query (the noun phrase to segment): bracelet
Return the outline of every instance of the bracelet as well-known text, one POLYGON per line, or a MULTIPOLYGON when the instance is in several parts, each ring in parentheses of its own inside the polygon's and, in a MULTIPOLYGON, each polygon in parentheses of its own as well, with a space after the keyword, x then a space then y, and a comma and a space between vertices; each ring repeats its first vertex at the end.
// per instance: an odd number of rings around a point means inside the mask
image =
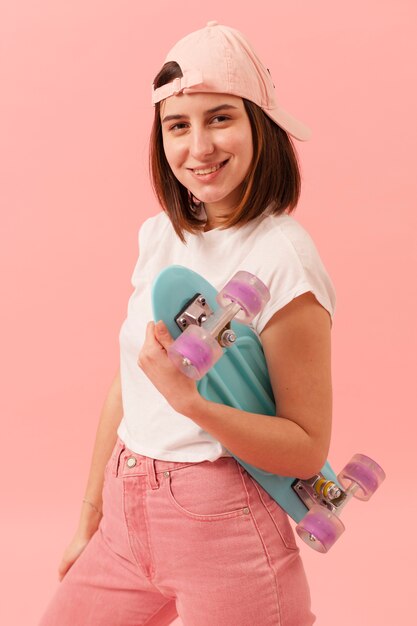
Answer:
POLYGON ((97 508, 93 503, 86 499, 81 500, 85 503, 86 503, 92 507, 95 511, 101 515, 103 515, 102 511, 97 508))

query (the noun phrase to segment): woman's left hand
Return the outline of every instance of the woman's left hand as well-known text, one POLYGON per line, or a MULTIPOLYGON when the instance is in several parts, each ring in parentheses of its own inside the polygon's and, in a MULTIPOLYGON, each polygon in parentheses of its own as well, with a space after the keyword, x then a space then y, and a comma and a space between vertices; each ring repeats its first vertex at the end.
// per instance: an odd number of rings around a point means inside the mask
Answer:
POLYGON ((166 399, 173 409, 180 413, 186 413, 191 404, 202 397, 198 392, 195 381, 189 378, 179 371, 169 358, 167 354, 167 349, 174 341, 165 324, 161 320, 155 324, 152 320, 147 326, 145 340, 138 357, 138 365, 154 385, 166 399))

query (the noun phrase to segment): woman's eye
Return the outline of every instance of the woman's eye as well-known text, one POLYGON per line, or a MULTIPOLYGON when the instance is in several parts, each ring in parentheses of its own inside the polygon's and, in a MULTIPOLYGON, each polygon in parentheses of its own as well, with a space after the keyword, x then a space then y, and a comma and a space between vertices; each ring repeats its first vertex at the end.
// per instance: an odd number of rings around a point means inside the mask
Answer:
POLYGON ((230 118, 227 116, 223 115, 219 115, 212 119, 212 121, 216 121, 221 122, 228 121, 230 118))
POLYGON ((187 125, 184 123, 178 123, 172 126, 171 126, 169 130, 175 131, 176 130, 181 130, 187 125))

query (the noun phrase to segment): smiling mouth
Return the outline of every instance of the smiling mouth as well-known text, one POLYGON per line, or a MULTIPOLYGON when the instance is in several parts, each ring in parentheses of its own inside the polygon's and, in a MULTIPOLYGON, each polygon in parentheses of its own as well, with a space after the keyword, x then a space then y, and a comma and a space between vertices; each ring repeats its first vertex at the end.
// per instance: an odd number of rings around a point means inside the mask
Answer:
POLYGON ((210 174, 214 172, 215 172, 221 168, 226 164, 228 160, 224 161, 211 167, 205 168, 200 168, 192 169, 193 173, 201 176, 210 174))

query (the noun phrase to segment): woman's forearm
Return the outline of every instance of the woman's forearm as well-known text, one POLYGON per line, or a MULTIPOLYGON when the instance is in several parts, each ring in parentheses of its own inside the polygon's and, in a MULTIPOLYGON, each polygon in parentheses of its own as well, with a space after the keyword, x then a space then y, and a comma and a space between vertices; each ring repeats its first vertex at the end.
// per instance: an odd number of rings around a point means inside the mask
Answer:
POLYGON ((105 467, 117 440, 117 429, 123 416, 122 399, 120 379, 120 370, 112 383, 103 405, 99 420, 88 478, 82 505, 79 525, 79 529, 89 535, 95 531, 101 518, 102 502, 102 493, 105 467))
POLYGON ((194 421, 221 443, 230 452, 249 464, 272 473, 284 476, 292 476, 300 478, 309 478, 320 470, 325 461, 325 456, 327 452, 326 442, 317 442, 295 422, 287 418, 251 413, 213 402, 207 400, 200 396, 197 400, 193 397, 193 402, 181 412, 194 421))

